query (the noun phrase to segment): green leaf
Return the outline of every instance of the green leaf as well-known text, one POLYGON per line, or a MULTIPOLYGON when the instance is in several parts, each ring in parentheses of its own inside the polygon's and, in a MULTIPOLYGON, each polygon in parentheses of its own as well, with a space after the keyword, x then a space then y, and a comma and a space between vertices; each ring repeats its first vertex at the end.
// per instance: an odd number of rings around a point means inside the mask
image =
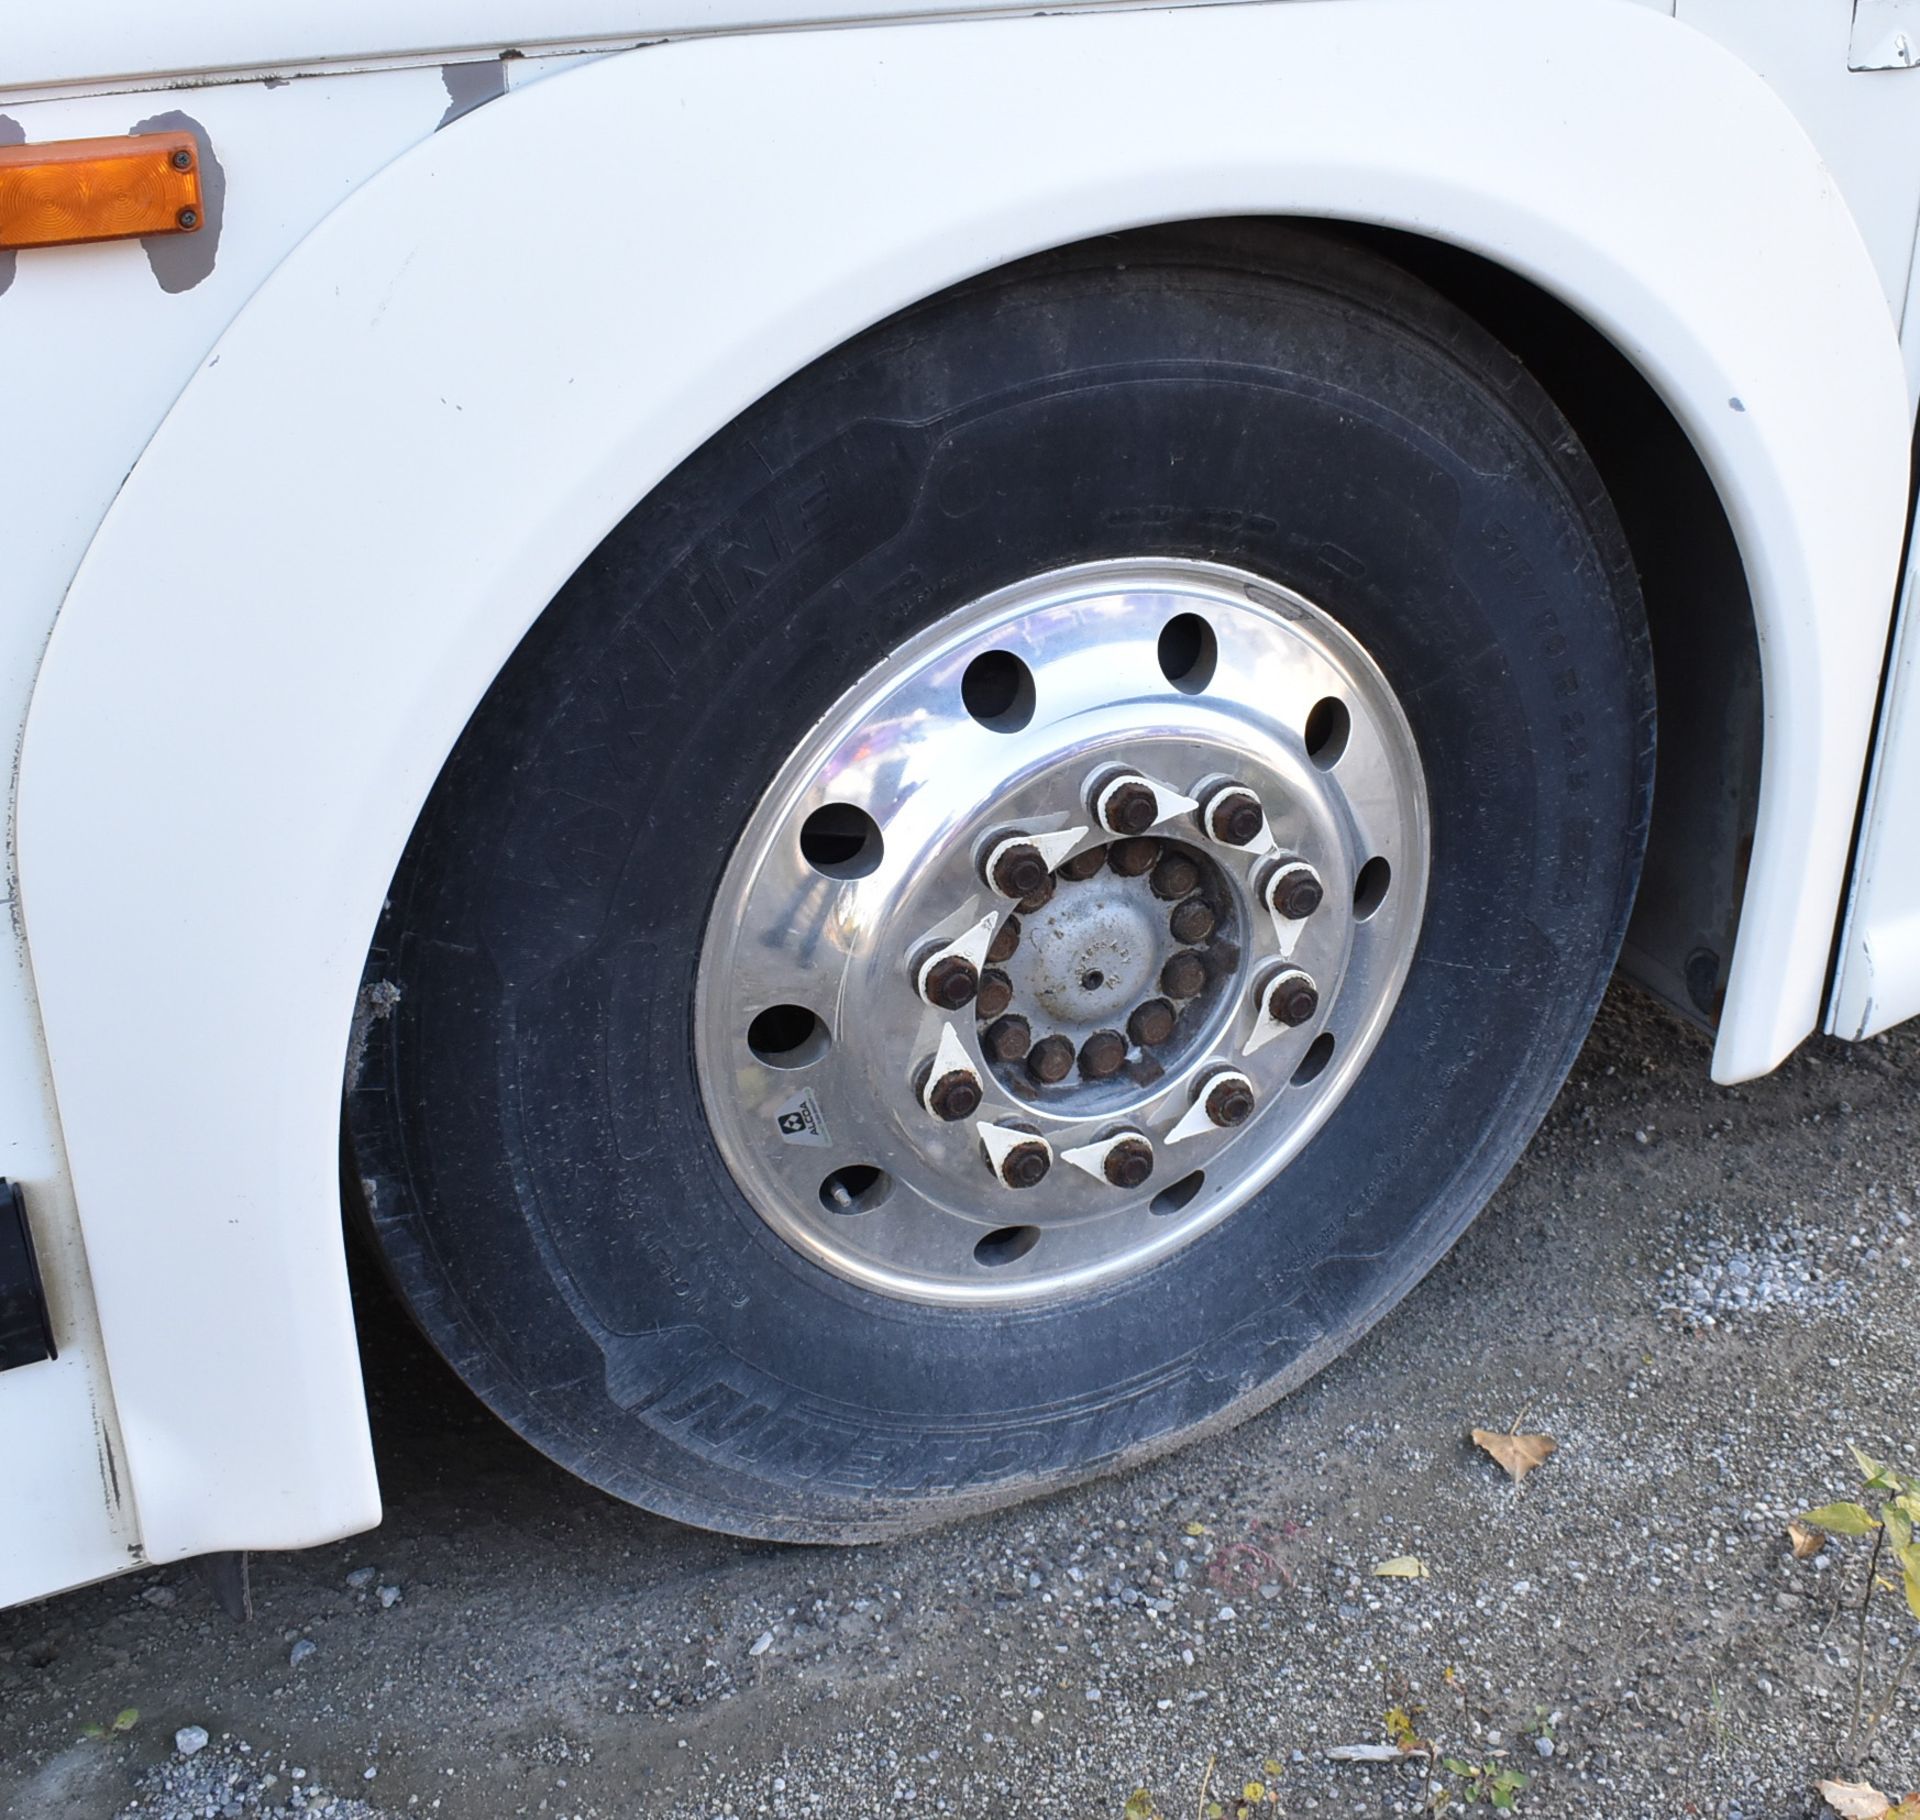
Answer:
POLYGON ((1849 1502, 1835 1502, 1800 1514, 1799 1521, 1819 1528, 1831 1534, 1859 1536, 1871 1533, 1879 1527, 1877 1521, 1860 1504, 1849 1502))
POLYGON ((1903 1588, 1910 1611, 1916 1619, 1920 1619, 1920 1568, 1911 1562, 1903 1562, 1903 1588))
POLYGON ((112 1722, 112 1729, 117 1733, 123 1733, 132 1729, 139 1722, 140 1714, 137 1708, 130 1707, 121 1710, 112 1722))
POLYGON ((1856 1446, 1849 1442, 1849 1449, 1864 1479, 1870 1481, 1879 1476, 1885 1469, 1882 1463, 1873 1459, 1856 1446))
POLYGON ((1144 1788, 1136 1788, 1128 1798, 1123 1809, 1123 1820, 1156 1820, 1157 1811, 1152 1795, 1144 1788))
POLYGON ((1889 1540, 1897 1553, 1911 1544, 1913 1532, 1911 1519, 1894 1504, 1882 1504, 1880 1508, 1881 1521, 1885 1526, 1889 1540))
POLYGON ((1458 1758, 1448 1757, 1442 1759, 1443 1767, 1451 1773, 1457 1776, 1468 1776, 1474 1773, 1474 1767, 1458 1758))
POLYGON ((105 1728, 95 1722, 89 1722, 80 1727, 80 1736, 94 1741, 106 1737, 105 1728))

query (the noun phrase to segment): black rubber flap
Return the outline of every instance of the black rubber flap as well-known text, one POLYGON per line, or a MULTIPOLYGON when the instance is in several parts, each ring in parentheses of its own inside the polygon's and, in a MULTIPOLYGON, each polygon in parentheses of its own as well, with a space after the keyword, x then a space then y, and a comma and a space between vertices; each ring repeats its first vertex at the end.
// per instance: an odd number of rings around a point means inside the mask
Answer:
POLYGON ((46 1301, 27 1220, 22 1192, 18 1185, 0 1179, 0 1371, 53 1359, 56 1353, 46 1301))

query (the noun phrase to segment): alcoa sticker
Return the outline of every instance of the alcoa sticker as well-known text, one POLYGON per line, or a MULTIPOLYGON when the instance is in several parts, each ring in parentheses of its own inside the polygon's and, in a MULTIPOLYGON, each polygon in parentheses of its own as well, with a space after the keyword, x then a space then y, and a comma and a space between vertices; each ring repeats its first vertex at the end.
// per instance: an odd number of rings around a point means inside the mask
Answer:
POLYGON ((773 1116, 782 1140, 787 1143, 817 1147, 828 1147, 831 1141, 819 1106, 811 1091, 803 1090, 776 1107, 773 1116))

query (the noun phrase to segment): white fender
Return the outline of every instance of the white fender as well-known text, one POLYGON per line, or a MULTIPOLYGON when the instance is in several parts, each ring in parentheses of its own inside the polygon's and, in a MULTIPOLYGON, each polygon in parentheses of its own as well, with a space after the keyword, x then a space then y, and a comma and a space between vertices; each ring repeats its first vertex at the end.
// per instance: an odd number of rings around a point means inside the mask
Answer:
POLYGON ((339 1093, 358 976, 385 887, 446 751, 502 661, 570 571, 621 515, 721 424, 810 359, 916 298, 1011 258, 1099 232, 1198 216, 1293 212, 1393 224, 1475 248, 1565 297, 1623 348, 1682 419, 1722 494, 1752 582, 1765 672, 1767 745, 1756 847, 1715 1067, 1725 1080, 1768 1068, 1815 1022, 1900 547, 1906 475, 1905 383, 1886 303, 1854 225, 1800 127, 1758 76, 1688 28, 1617 0, 1316 1, 742 36, 645 48, 509 93, 399 158, 348 198, 260 289, 192 380, 124 485, 63 605, 33 702, 18 787, 19 862, 28 935, 147 1556, 304 1544, 378 1516, 344 1278, 336 1181, 339 1093))

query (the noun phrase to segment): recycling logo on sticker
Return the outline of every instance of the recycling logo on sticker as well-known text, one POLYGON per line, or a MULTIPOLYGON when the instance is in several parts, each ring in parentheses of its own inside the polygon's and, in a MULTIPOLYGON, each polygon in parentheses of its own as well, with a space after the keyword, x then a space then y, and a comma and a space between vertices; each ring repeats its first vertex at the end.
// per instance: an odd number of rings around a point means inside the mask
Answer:
POLYGON ((802 1091, 776 1107, 772 1114, 781 1139, 787 1143, 826 1148, 831 1142, 821 1110, 811 1091, 802 1091))

